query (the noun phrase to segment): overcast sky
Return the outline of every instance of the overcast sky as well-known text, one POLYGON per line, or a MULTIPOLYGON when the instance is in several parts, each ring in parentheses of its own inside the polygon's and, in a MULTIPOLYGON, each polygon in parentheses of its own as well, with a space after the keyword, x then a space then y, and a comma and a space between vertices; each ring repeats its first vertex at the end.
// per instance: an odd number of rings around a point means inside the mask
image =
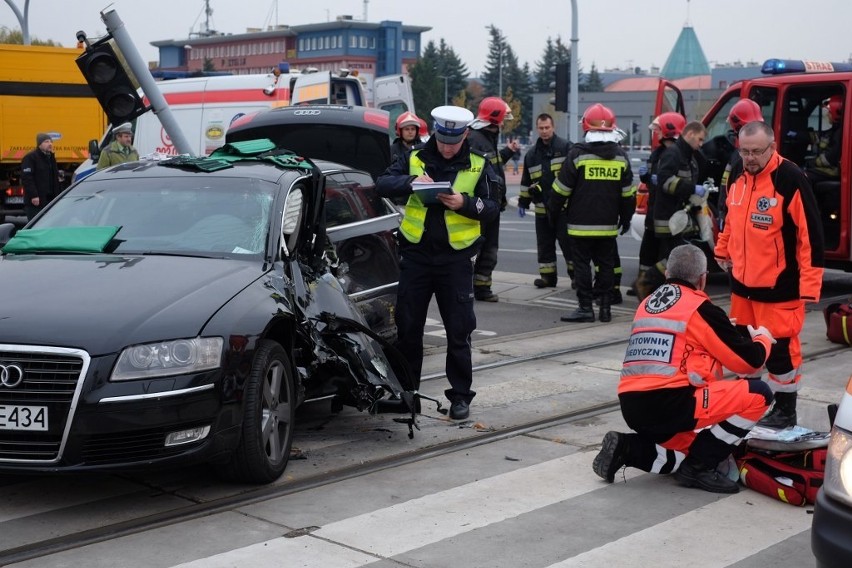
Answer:
MULTIPOLYGON (((662 66, 686 21, 691 23, 710 63, 762 61, 770 57, 846 61, 852 54, 852 0, 690 0, 659 0, 647 2, 636 0, 578 0, 578 56, 585 71, 594 63, 599 69, 662 66)), ((570 0, 428 0, 421 2, 398 0, 371 0, 366 3, 367 21, 397 20, 407 24, 433 27, 424 36, 424 41, 446 39, 474 75, 484 70, 489 38, 485 27, 492 23, 503 32, 522 63, 527 62, 534 68, 548 36, 570 42, 572 19, 570 0), (462 5, 462 13, 453 12, 462 5)), ((204 25, 203 0, 116 0, 110 4, 108 0, 30 0, 29 34, 40 39, 51 39, 65 46, 75 46, 75 32, 84 30, 93 38, 106 32, 99 13, 108 6, 116 10, 145 60, 157 60, 159 54, 150 41, 184 38, 204 25)), ((333 20, 341 14, 363 19, 365 8, 364 0, 323 0, 302 2, 275 0, 210 0, 212 29, 226 33, 244 33, 246 28, 270 25, 299 25, 333 20)), ((0 3, 0 26, 18 28, 18 22, 7 1, 0 3)), ((25 0, 10 0, 22 10, 25 0)))

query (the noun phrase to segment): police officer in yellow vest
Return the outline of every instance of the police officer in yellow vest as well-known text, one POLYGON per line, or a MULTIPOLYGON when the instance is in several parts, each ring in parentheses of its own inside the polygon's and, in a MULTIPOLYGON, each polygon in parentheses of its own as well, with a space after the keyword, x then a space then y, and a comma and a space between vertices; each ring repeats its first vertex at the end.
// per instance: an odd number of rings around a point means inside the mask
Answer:
POLYGON ((451 403, 450 416, 454 420, 468 418, 470 402, 475 395, 472 385, 471 334, 476 326, 474 311, 473 262, 482 242, 480 225, 498 217, 500 208, 497 192, 500 183, 489 162, 481 155, 472 151, 466 139, 467 127, 474 117, 468 109, 452 106, 443 106, 433 109, 434 135, 422 147, 399 157, 377 181, 379 195, 391 198, 406 197, 407 201, 400 229, 400 272, 396 314, 398 330, 398 347, 408 361, 418 385, 422 368, 424 327, 431 298, 435 295, 445 328, 447 341, 446 372, 451 388, 444 393, 451 403), (426 204, 411 188, 414 182, 451 182, 452 193, 439 192, 434 202, 426 204))

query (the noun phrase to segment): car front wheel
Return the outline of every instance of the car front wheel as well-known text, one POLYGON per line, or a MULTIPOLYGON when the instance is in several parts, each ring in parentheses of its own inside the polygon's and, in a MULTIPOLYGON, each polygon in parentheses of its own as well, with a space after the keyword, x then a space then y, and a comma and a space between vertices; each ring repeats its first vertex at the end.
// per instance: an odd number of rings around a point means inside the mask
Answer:
POLYGON ((281 345, 273 341, 262 340, 255 355, 251 371, 244 393, 244 413, 242 423, 241 441, 226 469, 227 475, 237 480, 250 483, 269 483, 280 477, 287 465, 293 437, 296 401, 294 380, 290 360, 281 345))

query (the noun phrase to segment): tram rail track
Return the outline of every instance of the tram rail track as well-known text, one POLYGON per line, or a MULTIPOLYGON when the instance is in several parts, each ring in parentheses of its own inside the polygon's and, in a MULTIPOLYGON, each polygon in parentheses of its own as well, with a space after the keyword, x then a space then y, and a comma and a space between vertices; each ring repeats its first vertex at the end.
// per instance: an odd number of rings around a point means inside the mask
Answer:
MULTIPOLYGON (((418 449, 385 456, 366 462, 343 467, 280 484, 273 484, 205 501, 193 501, 182 495, 188 501, 187 505, 114 523, 70 533, 6 549, 0 551, 0 566, 37 559, 46 556, 76 549, 118 538, 130 536, 223 512, 232 511, 244 506, 309 490, 414 463, 524 435, 549 428, 585 420, 617 411, 619 407, 617 399, 610 400, 526 422, 488 431, 478 431, 475 436, 442 442, 418 449)), ((509 356, 474 366, 474 373, 551 358, 608 348, 624 344, 624 337, 612 340, 571 346, 561 349, 527 355, 509 356)), ((805 360, 812 362, 844 352, 847 347, 831 344, 806 354, 805 360)), ((431 373, 422 380, 437 380, 446 376, 442 373, 431 373)))

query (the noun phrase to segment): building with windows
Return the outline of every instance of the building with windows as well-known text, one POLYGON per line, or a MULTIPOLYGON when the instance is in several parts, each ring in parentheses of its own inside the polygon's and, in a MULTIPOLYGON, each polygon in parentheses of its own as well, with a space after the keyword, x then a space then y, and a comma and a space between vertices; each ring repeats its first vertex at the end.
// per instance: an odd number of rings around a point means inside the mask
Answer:
POLYGON ((382 21, 377 23, 355 20, 350 16, 340 16, 336 20, 323 23, 294 26, 276 26, 268 30, 250 29, 242 34, 214 34, 180 40, 161 40, 150 43, 159 49, 159 61, 153 70, 163 76, 209 71, 217 71, 238 74, 266 73, 285 61, 292 68, 313 68, 332 71, 344 68, 357 71, 371 84, 372 78, 408 72, 407 67, 415 62, 420 53, 422 33, 429 31, 430 27, 405 25, 397 21, 382 21))

